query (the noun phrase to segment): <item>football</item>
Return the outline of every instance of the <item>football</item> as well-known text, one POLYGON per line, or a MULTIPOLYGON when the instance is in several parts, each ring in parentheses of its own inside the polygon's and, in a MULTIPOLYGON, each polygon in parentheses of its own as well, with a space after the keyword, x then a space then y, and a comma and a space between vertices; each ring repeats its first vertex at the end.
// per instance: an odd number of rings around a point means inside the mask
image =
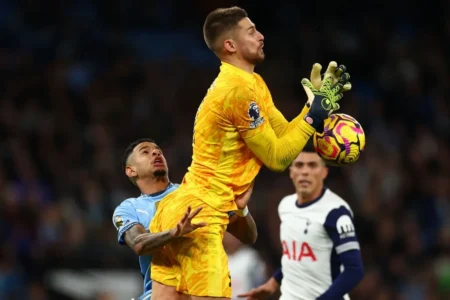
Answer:
POLYGON ((362 127, 357 120, 350 116, 345 114, 338 113, 330 115, 324 122, 324 129, 322 133, 316 132, 313 137, 314 148, 321 158, 325 160, 328 165, 335 166, 341 166, 351 164, 358 160, 365 147, 365 134, 362 127))

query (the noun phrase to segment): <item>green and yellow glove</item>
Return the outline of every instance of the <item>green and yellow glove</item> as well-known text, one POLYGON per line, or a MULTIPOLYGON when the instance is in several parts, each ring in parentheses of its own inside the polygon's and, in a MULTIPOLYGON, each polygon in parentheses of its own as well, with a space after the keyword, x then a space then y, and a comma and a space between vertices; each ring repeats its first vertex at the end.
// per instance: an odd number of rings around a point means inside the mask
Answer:
POLYGON ((312 126, 317 130, 323 128, 323 121, 333 112, 340 108, 339 104, 337 103, 343 96, 342 92, 344 92, 349 83, 350 75, 347 73, 342 73, 336 83, 333 83, 333 76, 324 76, 324 79, 320 88, 318 89, 314 87, 310 80, 306 79, 307 78, 302 79, 302 85, 308 97, 307 105, 311 108, 304 118, 306 122, 312 126))
MULTIPOLYGON (((314 64, 311 71, 310 80, 314 88, 318 90, 323 86, 323 80, 329 77, 333 77, 333 84, 336 84, 339 80, 342 74, 346 72, 346 68, 343 64, 338 67, 338 65, 335 61, 331 61, 328 66, 327 70, 324 74, 323 79, 321 74, 322 66, 318 63, 314 64)), ((343 92, 351 90, 352 86, 350 82, 347 82, 343 88, 343 92)))

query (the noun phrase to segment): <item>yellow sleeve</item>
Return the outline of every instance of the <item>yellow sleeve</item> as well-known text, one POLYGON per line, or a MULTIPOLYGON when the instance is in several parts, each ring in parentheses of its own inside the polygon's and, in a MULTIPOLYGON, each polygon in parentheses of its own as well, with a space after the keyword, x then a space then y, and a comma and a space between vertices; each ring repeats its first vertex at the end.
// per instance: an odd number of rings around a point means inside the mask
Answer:
POLYGON ((247 90, 241 88, 237 88, 226 97, 224 111, 233 124, 237 129, 247 145, 258 158, 270 169, 274 171, 284 171, 302 150, 315 130, 302 118, 294 122, 288 135, 281 137, 277 136, 269 121, 267 121, 268 116, 264 110, 260 110, 260 106, 254 95, 247 90))
POLYGON ((253 136, 244 139, 247 145, 258 158, 271 170, 280 172, 284 171, 299 154, 301 152, 315 130, 315 129, 302 119, 300 121, 295 123, 291 131, 286 135, 280 138, 278 138, 273 130, 270 126, 266 126, 264 130, 253 136))
POLYGON ((300 114, 290 122, 288 122, 280 111, 274 106, 269 107, 268 111, 269 119, 270 124, 274 131, 277 137, 282 137, 291 131, 296 125, 298 123, 302 120, 308 112, 309 108, 305 105, 300 114))
POLYGON ((276 107, 273 101, 270 91, 261 76, 258 75, 258 78, 262 83, 264 90, 266 101, 267 112, 270 124, 274 131, 277 137, 282 137, 286 134, 290 132, 296 125, 299 122, 303 119, 310 109, 305 105, 300 114, 294 119, 290 122, 288 122, 280 111, 276 107))

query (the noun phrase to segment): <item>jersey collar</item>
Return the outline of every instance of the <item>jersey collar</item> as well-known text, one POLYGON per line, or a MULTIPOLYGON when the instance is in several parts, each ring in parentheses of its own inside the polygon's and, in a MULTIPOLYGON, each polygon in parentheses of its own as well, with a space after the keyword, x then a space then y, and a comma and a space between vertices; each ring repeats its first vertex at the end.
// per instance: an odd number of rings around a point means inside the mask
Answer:
POLYGON ((155 193, 149 194, 147 194, 141 193, 141 197, 153 197, 158 196, 162 194, 167 191, 167 190, 173 186, 173 183, 169 182, 168 186, 163 190, 155 193))
POLYGON ((256 79, 254 74, 251 74, 239 68, 228 63, 222 61, 221 64, 220 68, 221 72, 231 73, 237 75, 243 79, 247 82, 253 84, 256 82, 256 79))
POLYGON ((318 197, 311 201, 307 203, 303 204, 298 204, 297 200, 296 198, 295 204, 297 207, 298 208, 305 208, 310 206, 317 202, 322 198, 325 193, 327 189, 326 187, 323 187, 321 194, 318 197))

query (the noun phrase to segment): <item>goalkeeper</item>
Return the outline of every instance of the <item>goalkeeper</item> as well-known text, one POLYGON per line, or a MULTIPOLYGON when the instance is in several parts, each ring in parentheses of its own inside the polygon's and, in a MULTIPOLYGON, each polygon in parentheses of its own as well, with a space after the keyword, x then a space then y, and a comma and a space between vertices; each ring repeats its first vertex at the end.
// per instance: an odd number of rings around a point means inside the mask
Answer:
POLYGON ((322 83, 319 64, 314 66, 312 80, 302 79, 302 84, 308 96, 307 104, 298 117, 289 123, 274 105, 270 92, 262 78, 254 72, 254 66, 264 59, 264 38, 247 16, 246 11, 237 7, 213 10, 206 19, 204 26, 205 41, 222 62, 219 75, 212 84, 198 110, 194 125, 193 148, 193 161, 179 189, 162 199, 150 227, 150 232, 160 232, 173 228, 188 206, 195 208, 202 206, 202 210, 196 218, 196 222, 204 222, 208 225, 191 233, 184 239, 175 241, 166 246, 167 251, 163 255, 152 257, 152 280, 157 283, 153 287, 153 300, 160 300, 165 298, 158 287, 160 284, 176 287, 177 291, 190 295, 192 299, 228 299, 232 296, 226 255, 222 245, 223 235, 229 220, 227 212, 246 208, 237 206, 235 199, 249 188, 263 164, 273 171, 284 171, 301 151, 313 133, 323 126, 323 120, 340 106, 336 103, 342 98, 342 92, 350 88, 349 77, 343 66, 338 68, 336 63, 331 63, 322 83), (166 266, 164 261, 171 261, 174 265, 166 266), (170 276, 176 273, 176 279, 170 276))

